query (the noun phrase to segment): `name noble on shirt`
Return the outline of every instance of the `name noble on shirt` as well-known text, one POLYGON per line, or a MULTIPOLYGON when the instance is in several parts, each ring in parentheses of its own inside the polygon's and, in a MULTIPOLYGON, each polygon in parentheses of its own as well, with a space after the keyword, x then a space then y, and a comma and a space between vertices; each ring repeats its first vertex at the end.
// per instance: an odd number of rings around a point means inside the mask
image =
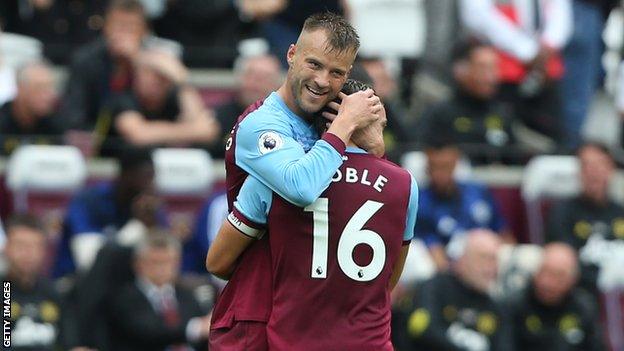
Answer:
POLYGON ((376 191, 381 193, 388 180, 385 176, 381 175, 381 174, 377 176, 373 183, 368 179, 374 179, 369 174, 369 170, 367 169, 359 170, 355 168, 351 167, 346 167, 344 170, 338 169, 330 181, 334 182, 338 182, 342 181, 353 184, 358 183, 367 186, 373 187, 376 191))

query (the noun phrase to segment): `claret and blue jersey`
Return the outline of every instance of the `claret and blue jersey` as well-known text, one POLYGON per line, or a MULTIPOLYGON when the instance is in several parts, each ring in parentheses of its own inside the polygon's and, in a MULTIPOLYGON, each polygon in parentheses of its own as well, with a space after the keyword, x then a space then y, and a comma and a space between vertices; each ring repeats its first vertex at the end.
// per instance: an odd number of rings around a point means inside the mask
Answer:
POLYGON ((412 239, 417 210, 418 190, 415 182, 408 172, 387 161, 374 157, 357 148, 348 148, 344 163, 333 176, 329 188, 312 204, 302 208, 287 202, 253 177, 247 178, 239 194, 229 221, 245 234, 259 238, 268 223, 273 289, 272 308, 267 330, 270 349, 309 350, 344 349, 375 350, 392 350, 390 339, 390 302, 388 285, 402 246, 412 239))
MULTIPOLYGON (((275 91, 264 100, 256 102, 246 109, 238 119, 226 144, 225 162, 228 205, 229 210, 233 210, 233 202, 244 182, 250 175, 292 203, 302 206, 306 206, 315 200, 328 185, 337 168, 343 163, 342 157, 345 147, 343 142, 334 135, 326 134, 319 140, 316 132, 312 126, 290 110, 280 96, 275 91)), ((267 240, 259 240, 243 254, 234 273, 218 299, 213 312, 212 329, 232 327, 236 321, 267 322, 271 309, 271 279, 270 254, 267 240)))

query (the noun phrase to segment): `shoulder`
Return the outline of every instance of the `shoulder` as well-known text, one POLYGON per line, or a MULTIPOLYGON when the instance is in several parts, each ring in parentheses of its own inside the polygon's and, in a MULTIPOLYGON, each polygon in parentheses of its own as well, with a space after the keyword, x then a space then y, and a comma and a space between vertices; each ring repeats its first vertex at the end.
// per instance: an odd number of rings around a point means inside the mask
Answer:
POLYGON ((566 213, 574 211, 580 207, 581 203, 580 199, 576 197, 572 198, 566 198, 557 200, 553 203, 551 211, 566 213))
POLYGON ((594 318, 599 312, 599 307, 594 297, 588 292, 580 288, 574 288, 571 293, 571 303, 575 309, 576 309, 585 317, 590 318, 594 318))
POLYGON ((287 127, 290 125, 286 116, 282 111, 271 104, 265 101, 261 106, 245 115, 243 112, 243 117, 238 123, 241 130, 243 129, 247 130, 268 129, 278 127, 282 128, 287 127))
POLYGON ((612 212, 613 211, 619 213, 624 213, 624 206, 621 205, 611 200, 609 202, 609 206, 612 212))
POLYGON ((446 99, 448 100, 441 101, 434 104, 425 110, 425 115, 429 115, 444 114, 449 112, 455 109, 456 107, 456 101, 453 99, 446 99))
POLYGON ((458 184, 461 190, 463 197, 476 200, 485 198, 490 196, 490 190, 483 184, 471 181, 465 181, 463 182, 459 182, 458 184))
POLYGON ((112 195, 113 189, 113 184, 104 183, 102 184, 98 184, 87 188, 81 191, 75 196, 74 200, 80 202, 86 202, 99 201, 103 198, 108 197, 112 195))
POLYGON ((117 293, 112 295, 113 300, 120 304, 124 304, 136 306, 137 302, 146 301, 148 302, 147 297, 143 293, 138 287, 135 281, 131 281, 121 286, 117 293))
POLYGON ((529 286, 514 292, 499 301, 499 306, 511 309, 511 313, 516 313, 526 309, 530 308, 530 302, 528 298, 529 286))
POLYGON ((181 284, 176 284, 174 288, 175 288, 175 293, 177 297, 180 301, 191 301, 195 302, 197 301, 193 292, 193 290, 188 287, 181 284))
POLYGON ((460 181, 462 182, 458 182, 458 183, 463 190, 467 191, 480 192, 484 192, 488 191, 488 188, 483 184, 472 181, 460 181))
POLYGON ((98 62, 103 60, 106 54, 106 45, 103 39, 97 39, 93 41, 82 46, 77 49, 73 56, 73 63, 79 65, 86 65, 90 66, 98 62))

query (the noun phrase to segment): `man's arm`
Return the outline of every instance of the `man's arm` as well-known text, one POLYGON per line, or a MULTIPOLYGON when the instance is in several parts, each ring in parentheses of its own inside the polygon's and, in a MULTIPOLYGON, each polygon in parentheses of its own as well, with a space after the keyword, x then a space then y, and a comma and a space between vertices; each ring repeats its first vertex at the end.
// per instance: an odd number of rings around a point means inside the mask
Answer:
POLYGON ((228 280, 235 269, 238 258, 254 240, 254 238, 246 235, 235 228, 227 218, 223 223, 218 234, 208 251, 206 259, 206 269, 212 274, 224 280, 228 280))
POLYGON ((498 48, 512 55, 521 61, 525 62, 529 62, 535 58, 539 50, 539 43, 533 38, 525 33, 496 7, 493 0, 460 0, 459 3, 460 16, 465 26, 478 35, 486 38, 498 48))
POLYGON ((86 65, 83 53, 79 51, 73 58, 70 68, 69 78, 66 84, 63 98, 60 109, 60 115, 69 122, 69 128, 79 128, 86 127, 86 118, 91 117, 95 118, 95 116, 88 116, 87 105, 89 97, 88 95, 90 91, 88 82, 89 72, 89 67, 86 65))
POLYGON ((115 120, 115 125, 118 131, 128 140, 134 144, 141 145, 146 145, 160 143, 170 144, 195 142, 204 143, 209 143, 215 140, 219 133, 220 127, 214 116, 213 112, 204 108, 200 101, 196 91, 190 87, 182 87, 178 94, 178 99, 180 103, 181 113, 177 120, 173 122, 167 121, 149 121, 140 112, 133 110, 128 110, 121 113, 115 120))
POLYGON ((70 204, 67 211, 66 224, 69 230, 69 239, 71 254, 77 270, 82 271, 88 270, 92 265, 98 252, 105 242, 105 238, 98 226, 93 223, 88 206, 82 197, 76 197, 70 204))
POLYGON ((396 286, 399 280, 403 270, 409 250, 410 245, 408 244, 402 246, 399 257, 394 265, 393 272, 390 279, 389 286, 391 292, 396 286))
POLYGON ((343 162, 342 158, 348 141, 353 131, 368 125, 381 117, 378 113, 383 109, 378 98, 373 95, 369 97, 367 91, 353 94, 343 99, 338 114, 327 133, 306 153, 301 145, 294 139, 292 127, 284 120, 285 116, 256 113, 251 114, 239 125, 235 152, 237 165, 260 181, 283 198, 302 208, 314 202, 327 187, 332 177, 343 162))
POLYGON ((206 269, 211 273, 222 279, 229 279, 235 268, 238 258, 253 241, 261 237, 264 233, 268 213, 272 200, 272 191, 253 177, 247 177, 234 204, 234 208, 222 225, 217 236, 208 251, 206 259, 206 269))
POLYGON ((410 243, 414 236, 414 229, 416 221, 418 208, 418 189, 416 181, 413 176, 410 176, 410 195, 406 215, 406 225, 403 236, 403 246, 398 259, 394 266, 392 275, 390 279, 390 290, 394 289, 398 282, 402 273, 409 250, 410 243))

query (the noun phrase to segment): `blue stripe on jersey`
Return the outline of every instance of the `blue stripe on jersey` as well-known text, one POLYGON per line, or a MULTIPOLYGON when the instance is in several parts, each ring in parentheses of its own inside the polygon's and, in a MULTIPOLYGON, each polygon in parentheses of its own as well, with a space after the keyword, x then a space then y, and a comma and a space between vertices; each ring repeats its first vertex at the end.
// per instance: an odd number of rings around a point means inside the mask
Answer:
POLYGON ((418 194, 419 196, 418 187, 416 181, 413 176, 410 175, 411 180, 410 191, 410 195, 406 219, 406 226, 403 238, 404 241, 410 241, 414 236, 416 220, 418 208, 418 194))

